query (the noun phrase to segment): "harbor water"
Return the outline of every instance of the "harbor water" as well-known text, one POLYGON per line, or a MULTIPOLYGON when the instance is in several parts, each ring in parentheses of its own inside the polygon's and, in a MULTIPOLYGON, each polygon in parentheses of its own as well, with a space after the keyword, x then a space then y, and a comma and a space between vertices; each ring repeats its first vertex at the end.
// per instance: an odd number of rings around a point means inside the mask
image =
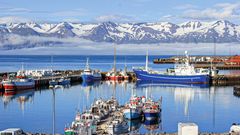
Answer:
MULTIPOLYGON (((81 112, 90 106, 94 100, 99 98, 108 99, 114 95, 122 106, 129 100, 133 90, 139 96, 145 95, 147 90, 149 95, 155 100, 162 98, 162 110, 160 119, 154 128, 151 130, 143 123, 136 121, 132 124, 136 130, 131 132, 139 133, 160 132, 168 132, 170 133, 177 132, 177 126, 178 122, 194 122, 198 125, 201 132, 218 132, 216 133, 228 132, 232 123, 240 123, 240 108, 238 107, 240 103, 240 98, 233 95, 233 86, 217 87, 202 85, 189 85, 157 84, 149 82, 120 82, 102 81, 104 82, 87 83, 78 83, 66 88, 59 88, 55 90, 44 88, 19 92, 15 95, 5 95, 1 92, 0 101, 0 130, 12 127, 18 127, 28 132, 52 133, 54 121, 55 125, 55 129, 56 133, 64 133, 64 127, 72 122, 78 109, 81 112), (55 113, 55 119, 53 119, 53 110, 55 113)), ((86 57, 90 57, 90 64, 91 68, 99 69, 103 71, 107 71, 111 69, 113 62, 113 56, 54 56, 53 61, 54 70, 64 70, 68 69, 75 70, 85 68, 86 57)), ((24 63, 24 69, 46 69, 51 67, 51 56, 0 56, 0 72, 15 71, 21 69, 21 63, 24 63)), ((145 62, 145 56, 117 56, 117 65, 118 69, 123 68, 126 62, 129 70, 133 67, 144 66, 145 62)), ((163 71, 168 68, 174 65, 155 65, 150 63, 149 66, 163 71)), ((150 56, 150 62, 155 58, 159 58, 159 56, 150 56)))

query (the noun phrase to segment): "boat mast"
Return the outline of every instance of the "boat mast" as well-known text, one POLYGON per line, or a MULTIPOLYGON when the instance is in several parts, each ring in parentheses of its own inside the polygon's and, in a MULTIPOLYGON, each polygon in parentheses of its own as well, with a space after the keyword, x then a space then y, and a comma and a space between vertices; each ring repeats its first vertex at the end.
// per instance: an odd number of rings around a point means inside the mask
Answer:
POLYGON ((86 67, 86 69, 89 69, 89 58, 87 58, 86 67))
POLYGON ((53 55, 51 55, 51 78, 53 81, 53 55))
POLYGON ((23 64, 24 64, 22 61, 22 67, 21 68, 23 74, 24 68, 23 64))
POLYGON ((22 63, 21 68, 20 76, 24 76, 24 63, 22 61, 21 65, 22 63))
POLYGON ((190 63, 188 52, 189 51, 185 51, 186 59, 186 64, 189 65, 190 63))
POLYGON ((148 51, 147 49, 146 56, 146 61, 145 70, 148 71, 148 51))
POLYGON ((127 72, 127 68, 126 59, 126 55, 125 57, 125 65, 124 69, 125 73, 127 72))
POLYGON ((114 62, 113 69, 115 75, 116 72, 116 45, 114 45, 114 62))

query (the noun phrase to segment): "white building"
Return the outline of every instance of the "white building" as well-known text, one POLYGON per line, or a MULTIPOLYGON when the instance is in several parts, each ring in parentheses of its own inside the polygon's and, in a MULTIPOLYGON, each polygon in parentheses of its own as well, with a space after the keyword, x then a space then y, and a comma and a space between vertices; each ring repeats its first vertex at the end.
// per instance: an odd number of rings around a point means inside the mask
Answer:
POLYGON ((178 123, 178 135, 198 135, 198 126, 194 123, 178 123))

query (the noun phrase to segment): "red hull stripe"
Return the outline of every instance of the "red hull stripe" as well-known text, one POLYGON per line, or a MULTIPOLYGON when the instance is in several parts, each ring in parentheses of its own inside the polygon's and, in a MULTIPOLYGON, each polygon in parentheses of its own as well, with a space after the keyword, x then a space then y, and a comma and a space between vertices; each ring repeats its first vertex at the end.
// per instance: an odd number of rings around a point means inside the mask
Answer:
POLYGON ((35 88, 35 85, 23 86, 15 86, 12 84, 5 84, 3 85, 6 92, 7 91, 14 91, 15 89, 18 90, 31 89, 35 88))

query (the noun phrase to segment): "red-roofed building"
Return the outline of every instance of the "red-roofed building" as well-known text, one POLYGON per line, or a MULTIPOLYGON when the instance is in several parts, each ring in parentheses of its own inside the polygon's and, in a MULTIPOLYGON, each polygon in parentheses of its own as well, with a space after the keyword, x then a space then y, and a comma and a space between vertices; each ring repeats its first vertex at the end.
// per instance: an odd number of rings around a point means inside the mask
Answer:
POLYGON ((240 56, 238 55, 230 57, 228 60, 225 61, 226 66, 227 65, 240 65, 240 56))

